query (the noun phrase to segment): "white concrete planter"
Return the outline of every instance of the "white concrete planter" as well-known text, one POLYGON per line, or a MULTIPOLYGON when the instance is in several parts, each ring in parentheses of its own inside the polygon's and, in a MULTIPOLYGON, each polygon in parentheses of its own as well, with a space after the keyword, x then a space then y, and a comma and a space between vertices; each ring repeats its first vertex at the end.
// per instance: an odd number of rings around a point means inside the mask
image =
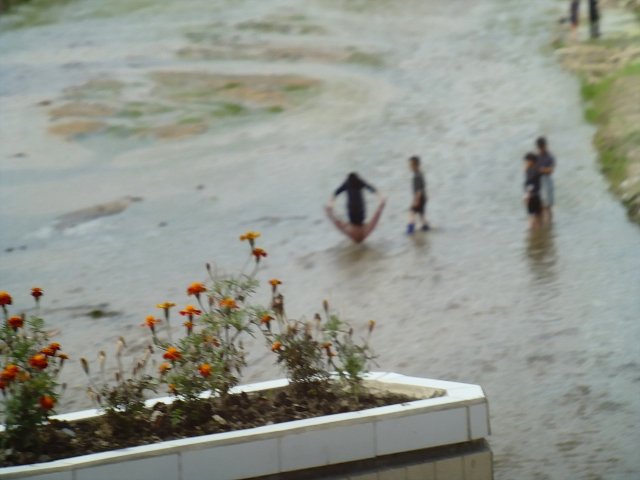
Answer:
MULTIPOLYGON (((425 398, 407 403, 247 429, 170 441, 65 459, 41 464, 0 468, 0 478, 15 478, 37 480, 201 480, 210 479, 221 480, 244 479, 373 458, 386 455, 454 444, 485 438, 490 432, 487 400, 480 386, 404 376, 396 373, 370 373, 365 380, 368 388, 385 390, 425 398), (443 396, 431 398, 438 390, 446 392, 443 396)), ((283 379, 239 387, 234 390, 247 392, 286 386, 288 382, 283 379)), ((77 420, 98 414, 96 409, 57 416, 63 420, 77 420)))

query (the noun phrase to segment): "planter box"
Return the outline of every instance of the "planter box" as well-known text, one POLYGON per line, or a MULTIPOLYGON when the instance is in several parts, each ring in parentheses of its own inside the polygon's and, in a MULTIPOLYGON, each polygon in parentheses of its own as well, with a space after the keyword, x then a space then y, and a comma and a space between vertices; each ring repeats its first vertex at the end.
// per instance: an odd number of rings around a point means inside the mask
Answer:
MULTIPOLYGON (((41 464, 0 468, 0 478, 43 480, 111 480, 116 479, 139 480, 226 480, 245 479, 360 461, 385 456, 469 442, 485 438, 490 434, 488 404, 481 386, 403 376, 398 374, 381 372, 368 374, 365 381, 368 389, 393 391, 424 399, 401 404, 289 422, 243 430, 170 441, 65 459, 41 464), (444 395, 432 398, 437 393, 444 395)), ((237 387, 236 391, 254 391, 287 386, 287 381, 283 379, 237 387)), ((99 414, 95 409, 57 416, 63 420, 78 420, 99 414)))

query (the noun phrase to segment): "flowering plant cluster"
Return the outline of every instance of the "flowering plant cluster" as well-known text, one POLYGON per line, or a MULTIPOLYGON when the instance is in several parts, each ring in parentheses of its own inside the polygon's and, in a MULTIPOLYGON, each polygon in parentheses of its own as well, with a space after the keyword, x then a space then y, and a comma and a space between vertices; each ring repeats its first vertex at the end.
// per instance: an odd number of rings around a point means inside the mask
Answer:
MULTIPOLYGON (((50 342, 44 330, 44 321, 37 315, 28 316, 24 314, 16 315, 10 313, 9 309, 14 300, 8 292, 0 291, 0 303, 5 321, 0 329, 0 389, 2 393, 1 412, 5 426, 5 432, 1 438, 2 446, 6 451, 19 451, 27 449, 38 451, 41 446, 34 427, 46 421, 58 401, 61 387, 56 380, 68 356, 62 352, 60 344, 56 342, 50 342)), ((31 292, 36 304, 36 312, 38 314, 40 299, 43 294, 42 288, 34 287, 31 292)))
MULTIPOLYGON (((81 358, 80 363, 89 380, 88 394, 103 411, 115 439, 124 439, 141 430, 149 415, 145 402, 148 392, 156 392, 163 387, 176 398, 171 416, 155 409, 154 422, 169 430, 198 425, 216 412, 212 402, 202 409, 204 397, 213 396, 219 406, 231 405, 230 390, 239 383, 246 360, 244 341, 248 336, 262 335, 266 344, 286 372, 294 393, 300 398, 334 389, 347 390, 357 398, 363 374, 373 357, 368 341, 376 323, 370 320, 365 337, 358 337, 353 328, 331 311, 327 302, 323 304, 323 315, 316 313, 312 320, 291 319, 286 314, 281 280, 269 279, 271 294, 269 307, 255 305, 250 301, 259 284, 255 277, 267 252, 255 244, 261 233, 250 231, 241 236, 240 240, 249 244, 249 254, 245 266, 237 276, 220 275, 207 263, 207 282, 193 282, 185 289, 190 302, 181 308, 169 301, 158 304, 159 315, 148 315, 140 325, 150 333, 151 342, 140 358, 135 359, 130 370, 123 367, 122 356, 126 346, 124 338, 118 338, 115 357, 117 366, 114 377, 108 380, 105 372, 106 352, 98 352, 98 371, 92 376, 88 360, 81 358), (175 339, 171 324, 177 314, 181 317, 184 334, 175 339), (338 381, 330 382, 335 371, 338 381)), ((0 381, 3 398, 2 406, 7 428, 4 441, 13 448, 33 448, 38 439, 33 427, 45 422, 58 399, 57 376, 67 357, 56 343, 49 343, 43 330, 44 322, 38 317, 10 316, 8 310, 13 300, 7 292, 0 292, 0 302, 6 319, 1 334, 2 371, 0 381)), ((32 292, 38 309, 42 289, 34 288, 32 292)))

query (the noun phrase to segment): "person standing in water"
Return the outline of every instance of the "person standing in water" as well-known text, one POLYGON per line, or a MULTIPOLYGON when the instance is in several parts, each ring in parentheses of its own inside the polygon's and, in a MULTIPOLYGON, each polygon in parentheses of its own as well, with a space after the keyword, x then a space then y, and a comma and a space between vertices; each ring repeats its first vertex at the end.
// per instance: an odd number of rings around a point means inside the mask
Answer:
POLYGON ((569 17, 571 32, 571 36, 575 41, 579 24, 579 12, 580 0, 571 0, 570 4, 569 13, 569 17))
POLYGON ((540 137, 536 140, 537 152, 537 166, 540 176, 540 196, 542 201, 543 213, 543 217, 545 221, 552 221, 552 208, 554 204, 554 184, 552 176, 555 169, 556 163, 554 156, 549 152, 545 137, 540 137))
POLYGON ((420 157, 416 156, 409 157, 409 164, 410 168, 413 173, 412 186, 413 195, 409 215, 409 222, 407 228, 407 234, 411 235, 415 232, 416 215, 420 221, 422 231, 429 231, 430 227, 425 217, 426 206, 427 202, 426 183, 420 167, 420 157))
POLYGON ((337 188, 326 207, 326 213, 336 227, 356 243, 361 243, 373 230, 377 224, 384 208, 385 204, 385 199, 377 190, 362 179, 355 172, 351 172, 341 186, 337 188), (366 206, 363 194, 364 189, 377 194, 379 200, 379 204, 370 221, 365 224, 366 212, 366 206), (345 222, 336 217, 333 211, 335 200, 337 196, 346 191, 347 196, 347 211, 349 222, 345 222))
POLYGON ((598 4, 598 0, 589 0, 589 8, 590 30, 590 35, 592 39, 597 39, 600 35, 600 31, 599 26, 600 16, 598 4))
POLYGON ((525 164, 524 201, 529 217, 529 225, 532 230, 539 229, 542 225, 542 201, 540 197, 541 179, 541 175, 538 166, 538 157, 532 153, 527 153, 524 158, 525 164))

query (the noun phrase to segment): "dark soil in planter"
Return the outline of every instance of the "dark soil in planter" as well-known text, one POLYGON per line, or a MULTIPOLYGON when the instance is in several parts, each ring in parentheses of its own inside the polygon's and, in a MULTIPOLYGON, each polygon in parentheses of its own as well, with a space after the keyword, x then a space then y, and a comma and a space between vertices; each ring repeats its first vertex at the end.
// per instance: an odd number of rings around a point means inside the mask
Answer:
POLYGON ((372 393, 365 391, 356 396, 340 391, 318 388, 306 395, 295 391, 290 387, 278 389, 232 395, 225 398, 213 398, 187 402, 178 400, 171 404, 158 403, 152 408, 135 413, 107 412, 103 415, 83 421, 69 422, 52 420, 50 424, 42 426, 38 435, 39 445, 24 451, 14 452, 6 451, 1 466, 29 464, 169 440, 250 428, 301 419, 361 410, 416 400, 405 395, 389 393, 372 393))

